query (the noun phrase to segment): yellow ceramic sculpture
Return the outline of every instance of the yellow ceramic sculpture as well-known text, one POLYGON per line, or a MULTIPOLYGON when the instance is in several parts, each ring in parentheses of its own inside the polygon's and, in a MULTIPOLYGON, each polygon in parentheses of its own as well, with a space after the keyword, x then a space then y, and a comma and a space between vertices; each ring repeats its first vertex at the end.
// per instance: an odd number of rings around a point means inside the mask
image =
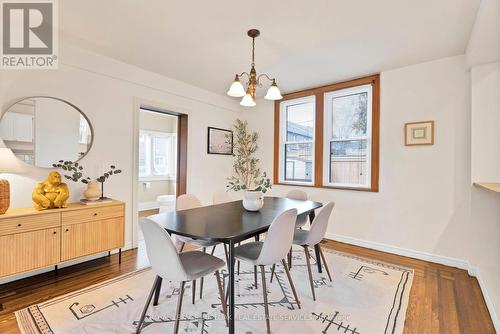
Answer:
POLYGON ((69 197, 69 190, 67 184, 61 182, 61 176, 59 172, 53 171, 48 176, 47 180, 37 184, 32 194, 32 199, 36 210, 44 210, 54 208, 63 208, 67 207, 66 202, 69 197))

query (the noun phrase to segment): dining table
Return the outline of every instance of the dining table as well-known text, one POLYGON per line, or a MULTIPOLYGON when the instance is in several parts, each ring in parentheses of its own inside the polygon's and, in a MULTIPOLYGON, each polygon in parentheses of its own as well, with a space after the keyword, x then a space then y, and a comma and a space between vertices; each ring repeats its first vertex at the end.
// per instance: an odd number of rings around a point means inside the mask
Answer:
MULTIPOLYGON (((265 197, 263 207, 258 211, 248 211, 244 208, 241 200, 178 211, 174 211, 150 216, 149 218, 159 223, 170 234, 223 243, 228 246, 228 298, 228 333, 235 334, 235 245, 250 238, 256 238, 267 231, 275 218, 285 211, 293 208, 297 209, 298 216, 308 215, 312 224, 315 216, 315 210, 322 207, 321 202, 297 200, 279 197, 265 197)), ((319 245, 315 249, 318 271, 322 272, 321 258, 319 254, 319 245)), ((157 284, 157 296, 160 292, 161 284, 157 284)))

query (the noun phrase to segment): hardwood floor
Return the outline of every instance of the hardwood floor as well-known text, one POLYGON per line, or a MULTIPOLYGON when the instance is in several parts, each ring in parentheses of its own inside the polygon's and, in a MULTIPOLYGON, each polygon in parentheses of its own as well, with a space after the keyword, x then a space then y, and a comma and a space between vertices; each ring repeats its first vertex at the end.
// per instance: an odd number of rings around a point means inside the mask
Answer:
MULTIPOLYGON (((408 307, 404 333, 415 333, 419 334, 438 333, 452 334, 456 333, 467 334, 475 333, 482 334, 495 333, 494 328, 477 281, 463 270, 350 245, 332 241, 325 241, 324 246, 348 253, 410 267, 416 270, 408 307)), ((133 249, 122 253, 122 264, 118 265, 118 256, 114 255, 59 270, 57 276, 51 272, 5 284, 0 286, 0 334, 19 333, 13 312, 20 309, 87 286, 130 272, 148 265, 148 261, 144 250, 133 249)))

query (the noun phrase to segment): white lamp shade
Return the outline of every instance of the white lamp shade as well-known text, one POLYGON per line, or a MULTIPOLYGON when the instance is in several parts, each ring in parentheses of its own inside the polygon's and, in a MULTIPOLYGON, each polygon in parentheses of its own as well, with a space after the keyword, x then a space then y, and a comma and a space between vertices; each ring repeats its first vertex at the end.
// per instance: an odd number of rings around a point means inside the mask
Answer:
POLYGON ((238 79, 234 81, 230 87, 229 91, 226 94, 232 97, 241 97, 245 96, 245 91, 243 86, 239 80, 238 79))
POLYGON ((18 159, 17 158, 12 151, 8 148, 0 148, 0 173, 8 173, 17 172, 21 170, 21 166, 18 159))
POLYGON ((254 100, 250 94, 246 94, 242 99, 240 103, 240 105, 247 107, 252 107, 256 105, 256 104, 254 100))
POLYGON ((267 93, 264 98, 268 100, 279 100, 283 98, 281 94, 279 89, 275 83, 273 83, 268 90, 267 93))

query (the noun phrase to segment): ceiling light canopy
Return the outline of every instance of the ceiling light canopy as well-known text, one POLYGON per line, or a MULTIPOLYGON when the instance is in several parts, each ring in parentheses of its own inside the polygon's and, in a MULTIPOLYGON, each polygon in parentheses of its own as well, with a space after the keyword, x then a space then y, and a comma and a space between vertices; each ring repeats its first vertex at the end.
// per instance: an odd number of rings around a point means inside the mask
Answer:
POLYGON ((240 74, 236 74, 235 78, 227 94, 232 97, 242 97, 240 105, 247 107, 252 107, 256 105, 255 100, 257 87, 262 87, 261 78, 265 78, 271 82, 271 86, 269 88, 265 97, 263 98, 270 100, 278 100, 283 98, 276 83, 276 79, 264 74, 257 75, 255 68, 255 38, 260 35, 260 31, 256 29, 252 29, 247 32, 248 36, 252 38, 252 60, 250 72, 243 72, 240 74), (248 77, 247 86, 246 91, 239 78, 245 75, 248 77))

